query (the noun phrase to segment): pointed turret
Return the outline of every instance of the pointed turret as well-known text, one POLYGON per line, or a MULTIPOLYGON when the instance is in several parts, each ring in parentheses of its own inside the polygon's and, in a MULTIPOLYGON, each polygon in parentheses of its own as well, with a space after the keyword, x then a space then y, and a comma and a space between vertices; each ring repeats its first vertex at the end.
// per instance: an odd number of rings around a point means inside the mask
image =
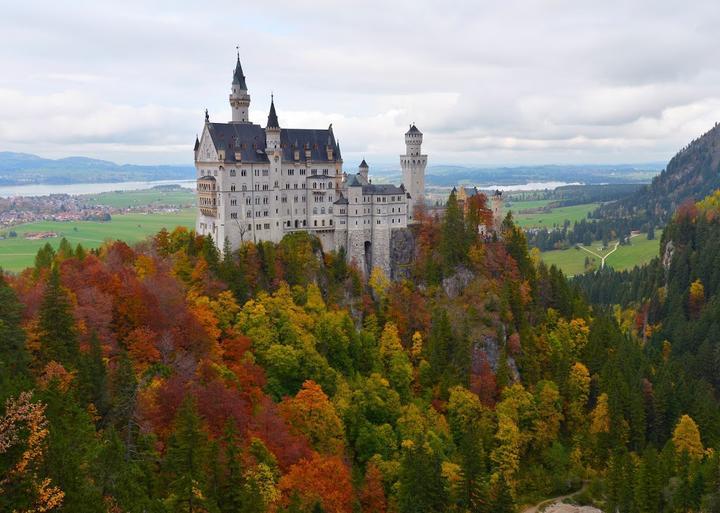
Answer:
POLYGON ((239 52, 238 51, 236 66, 233 75, 233 80, 232 84, 238 86, 238 89, 247 91, 246 78, 243 73, 243 72, 239 56, 239 52))
POLYGON ((250 97, 248 93, 245 77, 243 72, 238 53, 237 61, 233 75, 233 79, 231 87, 231 92, 229 99, 232 110, 232 123, 248 123, 249 119, 248 115, 250 102, 250 97))
POLYGON ((280 128, 276 111, 274 104, 274 97, 275 96, 271 95, 271 102, 270 111, 268 117, 267 124, 266 128, 270 129, 273 128, 280 128))
POLYGON ((196 133, 196 140, 194 146, 194 151, 197 152, 199 148, 200 145, 198 137, 196 133))

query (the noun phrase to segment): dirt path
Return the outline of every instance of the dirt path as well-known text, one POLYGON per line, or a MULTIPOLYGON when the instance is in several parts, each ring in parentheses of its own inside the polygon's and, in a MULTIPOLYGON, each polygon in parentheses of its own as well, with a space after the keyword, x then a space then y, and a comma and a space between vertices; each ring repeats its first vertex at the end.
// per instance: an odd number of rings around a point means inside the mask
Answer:
MULTIPOLYGON (((577 244, 579 248, 591 254, 596 257, 600 258, 601 262, 601 269, 603 269, 605 264, 605 260, 613 253, 618 249, 620 243, 619 241, 615 243, 615 247, 604 256, 602 256, 588 249, 582 245, 577 244)), ((637 237, 639 234, 631 234, 629 238, 637 237)))
POLYGON ((568 494, 559 496, 542 501, 533 506, 529 506, 520 511, 523 513, 538 513, 538 511, 547 506, 557 502, 561 502, 564 500, 569 498, 582 492, 587 488, 588 484, 589 483, 585 482, 580 489, 577 490, 568 494))

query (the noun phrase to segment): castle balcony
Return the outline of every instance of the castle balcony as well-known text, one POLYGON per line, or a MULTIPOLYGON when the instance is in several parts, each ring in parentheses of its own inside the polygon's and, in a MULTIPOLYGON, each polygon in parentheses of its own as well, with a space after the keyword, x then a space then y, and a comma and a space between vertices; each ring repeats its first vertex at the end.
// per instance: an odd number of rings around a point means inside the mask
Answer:
POLYGON ((203 215, 209 217, 217 217, 217 195, 218 191, 217 182, 215 178, 211 176, 203 176, 197 180, 198 207, 203 215))

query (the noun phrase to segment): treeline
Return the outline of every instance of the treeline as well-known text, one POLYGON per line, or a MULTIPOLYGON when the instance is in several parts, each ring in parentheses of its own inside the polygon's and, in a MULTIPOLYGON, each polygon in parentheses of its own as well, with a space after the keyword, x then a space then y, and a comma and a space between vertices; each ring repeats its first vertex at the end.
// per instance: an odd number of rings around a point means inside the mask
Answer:
POLYGON ((638 224, 631 219, 583 219, 570 225, 569 221, 565 222, 562 227, 551 229, 546 228, 527 230, 528 243, 542 251, 557 249, 564 249, 579 244, 589 246, 599 240, 605 247, 612 241, 616 240, 623 244, 628 244, 632 231, 637 230, 644 232, 651 239, 655 237, 655 227, 647 224, 638 224))

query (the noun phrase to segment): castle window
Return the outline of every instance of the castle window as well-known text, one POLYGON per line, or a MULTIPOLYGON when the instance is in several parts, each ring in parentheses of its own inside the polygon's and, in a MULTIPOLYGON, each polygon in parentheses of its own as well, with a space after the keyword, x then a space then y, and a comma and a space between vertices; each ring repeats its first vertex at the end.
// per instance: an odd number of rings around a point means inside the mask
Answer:
POLYGON ((233 192, 235 192, 235 185, 233 184, 232 183, 230 191, 231 190, 233 192))
POLYGON ((325 227, 325 220, 323 219, 321 223, 323 227, 324 225, 325 227))
POLYGON ((316 215, 318 214, 318 211, 317 207, 314 207, 313 210, 313 214, 316 215))
POLYGON ((306 175, 306 171, 305 169, 301 169, 300 168, 299 173, 301 176, 305 176, 306 175))
POLYGON ((231 199, 231 206, 237 206, 237 199, 231 199))
POLYGON ((314 225, 316 228, 317 224, 317 220, 314 221, 314 225))
POLYGON ((230 169, 230 176, 236 176, 236 170, 234 169, 230 169))
POLYGON ((241 177, 246 177, 247 175, 247 170, 243 169, 241 169, 241 177))
POLYGON ((322 207, 321 210, 321 214, 325 214, 326 213, 325 211, 325 207, 322 207))
POLYGON ((230 215, 231 219, 237 219, 237 217, 238 217, 236 212, 232 212, 230 215))

